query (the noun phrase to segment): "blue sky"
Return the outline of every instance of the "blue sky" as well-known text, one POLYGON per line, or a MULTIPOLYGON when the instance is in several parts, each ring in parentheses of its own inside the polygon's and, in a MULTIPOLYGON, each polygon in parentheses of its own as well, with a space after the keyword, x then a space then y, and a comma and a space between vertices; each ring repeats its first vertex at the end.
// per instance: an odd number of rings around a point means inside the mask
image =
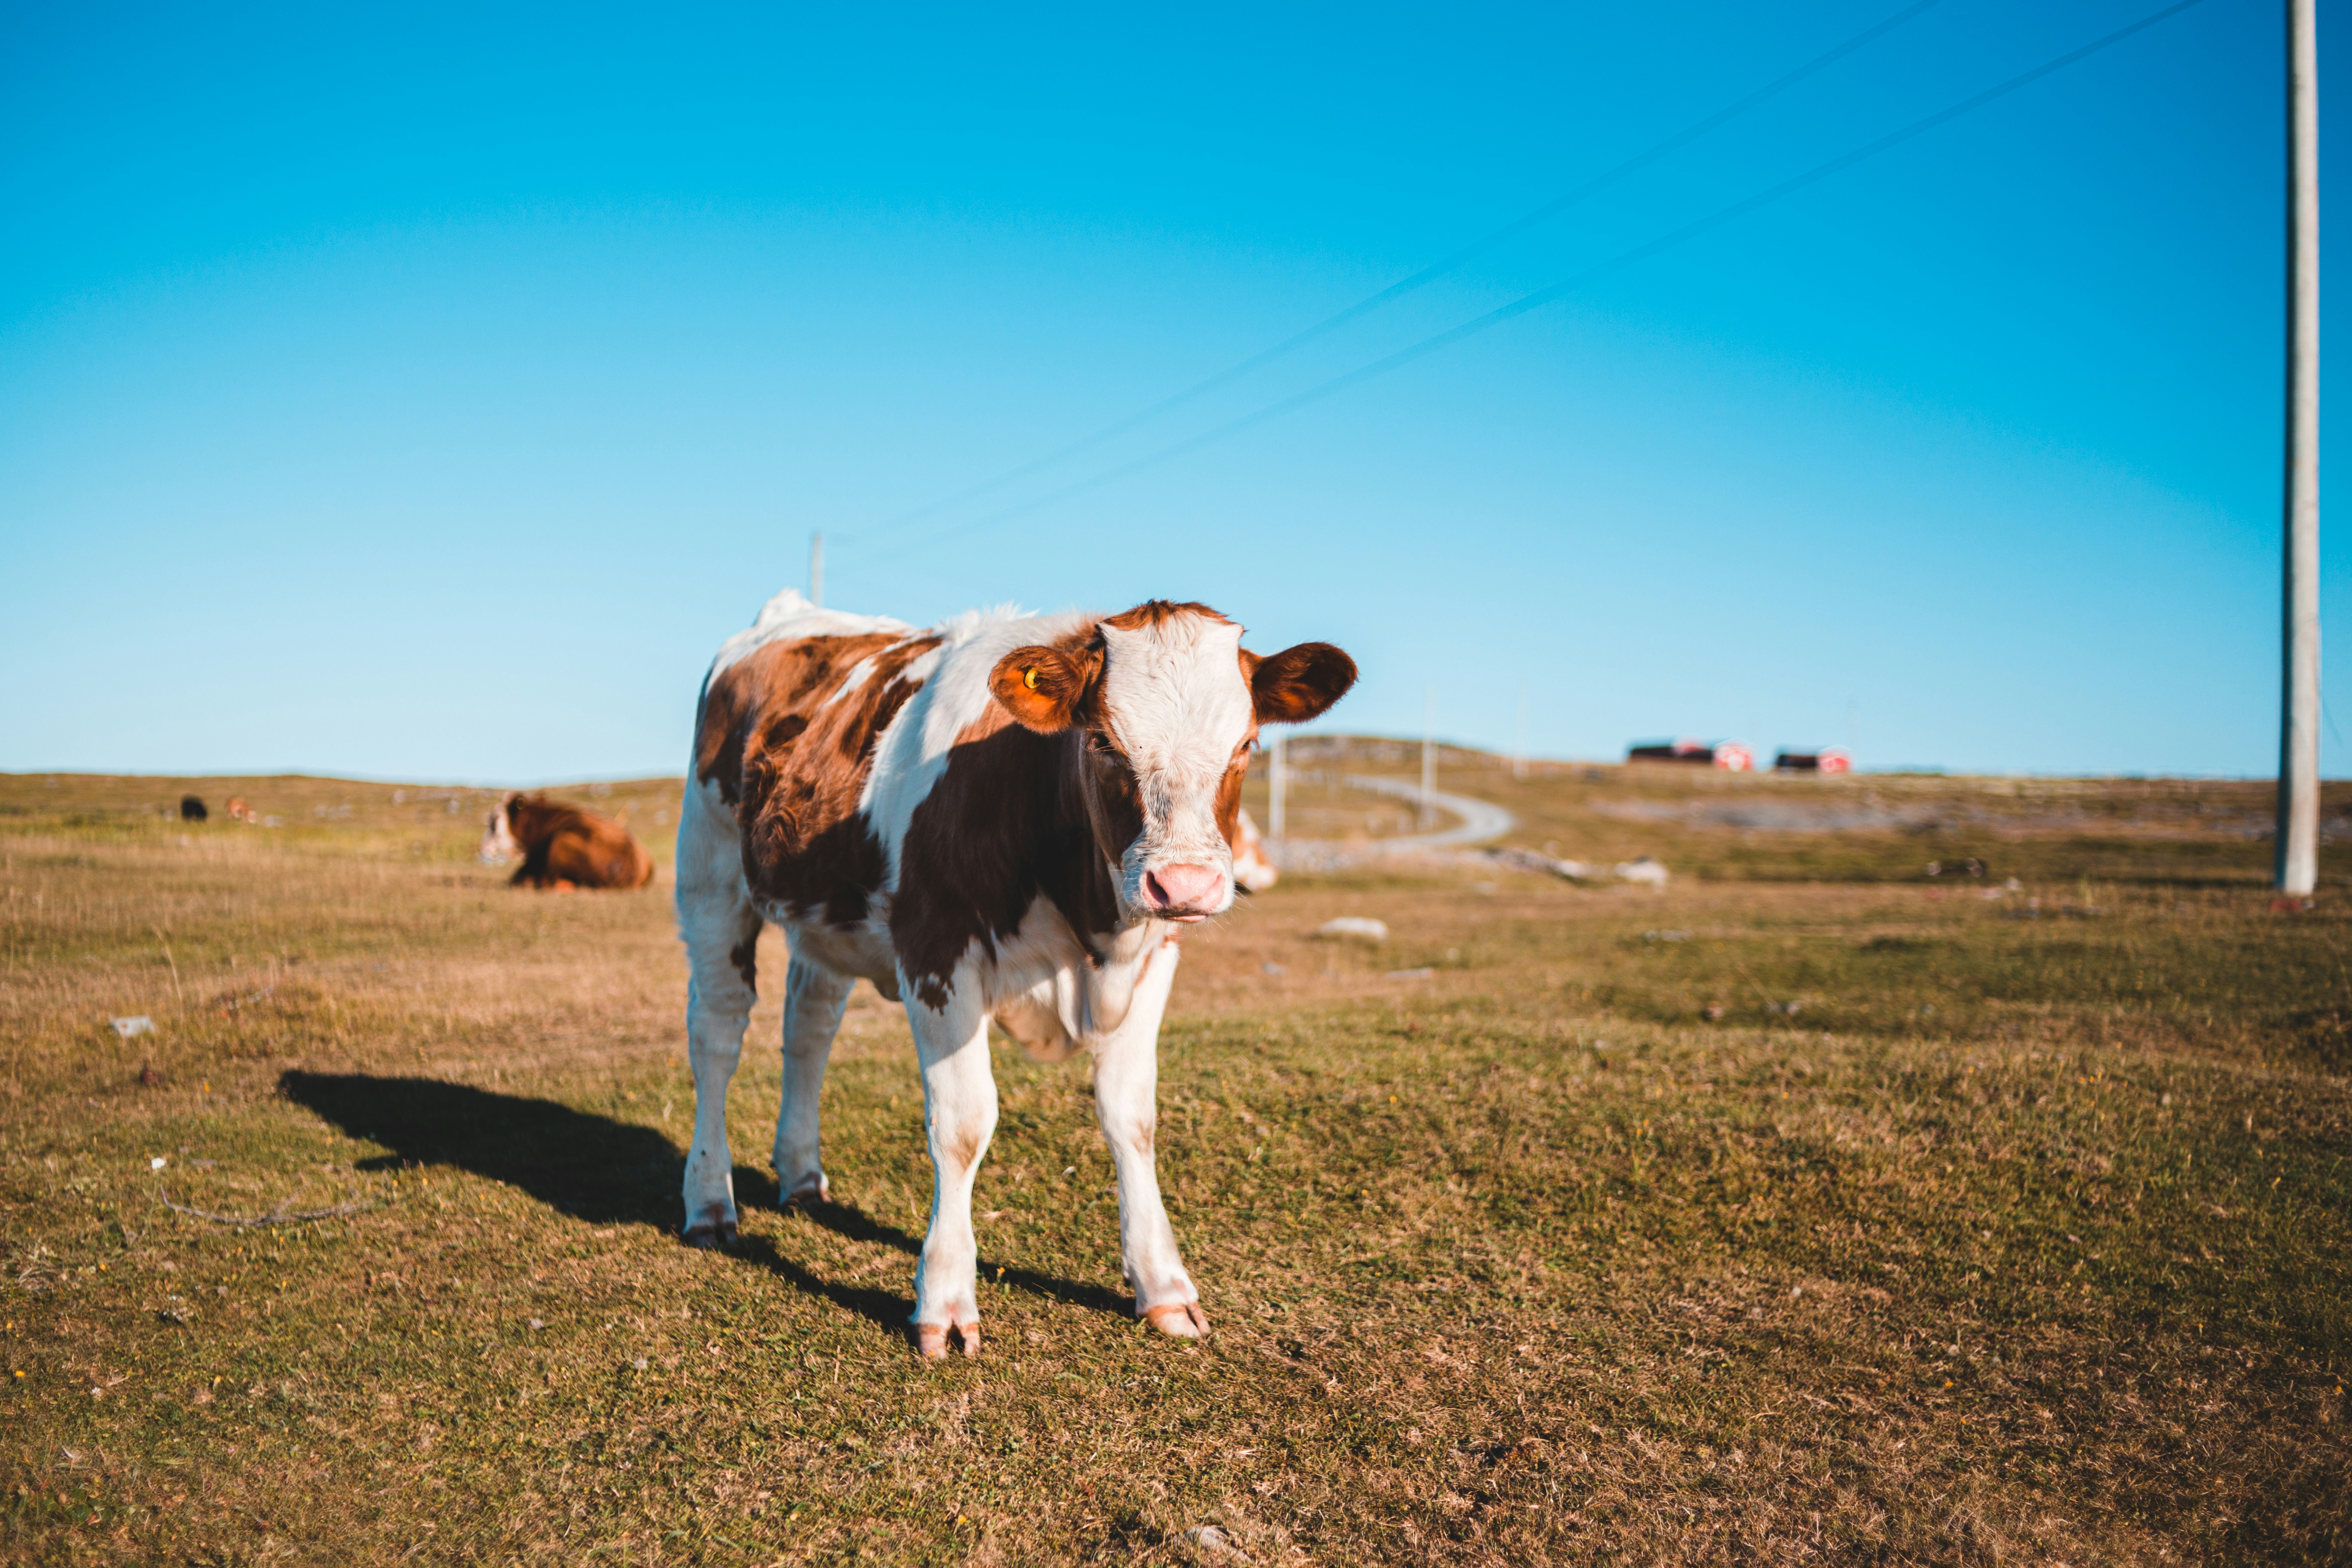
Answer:
MULTIPOLYGON (((1433 688, 1445 735, 1507 749, 1523 700, 1536 752, 1597 758, 1676 731, 1790 746, 1853 742, 1864 763, 1992 770, 2268 773, 2275 763, 2284 167, 2280 8, 2249 0, 2205 3, 1978 111, 1478 337, 1234 436, 1048 504, 1032 504, 1619 254, 2149 13, 2142 4, 1945 0, 1749 114, 1393 305, 1103 447, 970 502, 923 511, 1270 345, 1685 126, 1903 8, 1903 5, 1067 12, 516 9, 11 7, 0 27, 0 769, 286 769, 524 782, 678 768, 702 668, 828 531, 828 601, 924 622, 982 602, 1118 608, 1147 596, 1205 599, 1244 620, 1261 651, 1315 637, 1349 647, 1366 673, 1335 725, 1415 733, 1433 688)), ((2323 543, 2328 689, 2350 692, 2343 550, 2323 543)), ((2352 769, 2345 697, 2322 734, 2326 771, 2352 769)), ((2328 97, 2323 172, 2343 163, 2328 97)), ((2345 59, 2323 15, 2323 79, 2345 59)))

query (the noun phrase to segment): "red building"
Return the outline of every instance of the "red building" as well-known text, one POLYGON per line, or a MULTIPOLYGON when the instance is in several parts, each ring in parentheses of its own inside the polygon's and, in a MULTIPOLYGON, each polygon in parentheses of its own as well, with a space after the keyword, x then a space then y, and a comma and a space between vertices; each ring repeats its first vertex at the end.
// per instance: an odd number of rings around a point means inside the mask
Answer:
POLYGON ((1747 743, 1737 742, 1706 742, 1684 738, 1667 742, 1637 743, 1629 747, 1628 762, 1660 762, 1710 766, 1732 772, 1751 771, 1754 766, 1754 752, 1747 743))
POLYGON ((1825 774, 1843 774, 1852 772, 1851 754, 1840 748, 1824 748, 1811 752, 1780 751, 1776 758, 1774 772, 1806 772, 1825 774))

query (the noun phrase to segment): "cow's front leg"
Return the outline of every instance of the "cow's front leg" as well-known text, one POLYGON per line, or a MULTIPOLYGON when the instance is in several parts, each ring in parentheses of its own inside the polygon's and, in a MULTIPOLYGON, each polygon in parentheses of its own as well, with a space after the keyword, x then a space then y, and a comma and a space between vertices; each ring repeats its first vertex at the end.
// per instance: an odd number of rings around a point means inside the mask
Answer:
POLYGON ((979 1319, 976 1296, 976 1243, 971 1222, 971 1193, 978 1165, 992 1135, 997 1117, 997 1096, 990 1062, 985 1016, 975 986, 968 982, 951 993, 940 1011, 928 1007, 909 987, 908 1007, 924 1085, 927 1140, 934 1171, 934 1195, 916 1278, 916 1309, 912 1319, 921 1353, 933 1358, 945 1356, 950 1330, 959 1334, 965 1355, 978 1353, 979 1319))
POLYGON ((829 1194, 821 1163, 819 1103, 829 1053, 855 981, 794 955, 788 967, 782 1024, 782 1085, 773 1157, 782 1204, 823 1202, 829 1194))
POLYGON ((1206 1337, 1209 1328, 1193 1283, 1185 1268, 1157 1185, 1154 1152, 1158 1032, 1180 955, 1172 940, 1156 946, 1125 1018, 1097 1047, 1094 1079, 1098 1116, 1118 1176, 1123 1269, 1136 1294, 1136 1313, 1164 1332, 1183 1337, 1206 1337))

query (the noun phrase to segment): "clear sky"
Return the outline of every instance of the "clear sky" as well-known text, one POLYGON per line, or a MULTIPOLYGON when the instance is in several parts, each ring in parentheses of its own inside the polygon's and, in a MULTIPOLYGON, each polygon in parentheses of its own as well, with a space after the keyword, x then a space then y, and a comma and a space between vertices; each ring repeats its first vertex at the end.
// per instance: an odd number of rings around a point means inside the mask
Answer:
MULTIPOLYGON (((9 6, 0 37, 0 769, 278 770, 520 782, 678 769, 709 657, 829 536, 828 602, 925 622, 980 603, 1116 609, 1149 596, 1205 599, 1247 624, 1253 647, 1337 640, 1365 669, 1334 726, 1417 734, 1433 688, 1444 735, 1507 749, 1521 706, 1538 754, 1612 757, 1630 741, 1685 732, 1775 746, 1854 742, 1862 763, 1995 770, 2271 773, 2276 759, 2284 171, 2281 7, 2211 0, 1969 114, 1397 371, 1071 495, 1062 492, 1644 244, 2157 10, 2160 0, 1943 0, 1783 93, 1388 307, 1083 454, 968 500, 924 511, 1252 355, 1666 138, 1906 7, 1904 0, 1757 6, 1703 0, 1678 6, 942 9, 9 6)), ((2346 547, 2325 542, 2328 773, 2352 770, 2346 547)), ((2336 11, 2322 6, 2322 79, 2352 64, 2336 11)), ((2331 95, 2322 171, 2348 166, 2331 95)))

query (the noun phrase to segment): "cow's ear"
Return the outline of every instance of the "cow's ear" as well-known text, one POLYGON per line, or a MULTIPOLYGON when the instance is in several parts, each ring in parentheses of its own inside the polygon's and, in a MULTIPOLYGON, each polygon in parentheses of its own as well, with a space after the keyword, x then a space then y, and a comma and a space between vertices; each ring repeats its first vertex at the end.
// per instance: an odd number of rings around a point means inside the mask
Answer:
POLYGON ((1040 733, 1055 733, 1071 726, 1083 710, 1094 679, 1100 668, 1100 655, 1075 654, 1040 644, 1017 649, 1001 658, 992 670, 989 686, 999 703, 1024 727, 1040 733))
POLYGON ((1301 723, 1323 713, 1352 687, 1359 674, 1354 660, 1335 646, 1318 642, 1300 644, 1262 659, 1244 652, 1256 721, 1261 723, 1301 723))

